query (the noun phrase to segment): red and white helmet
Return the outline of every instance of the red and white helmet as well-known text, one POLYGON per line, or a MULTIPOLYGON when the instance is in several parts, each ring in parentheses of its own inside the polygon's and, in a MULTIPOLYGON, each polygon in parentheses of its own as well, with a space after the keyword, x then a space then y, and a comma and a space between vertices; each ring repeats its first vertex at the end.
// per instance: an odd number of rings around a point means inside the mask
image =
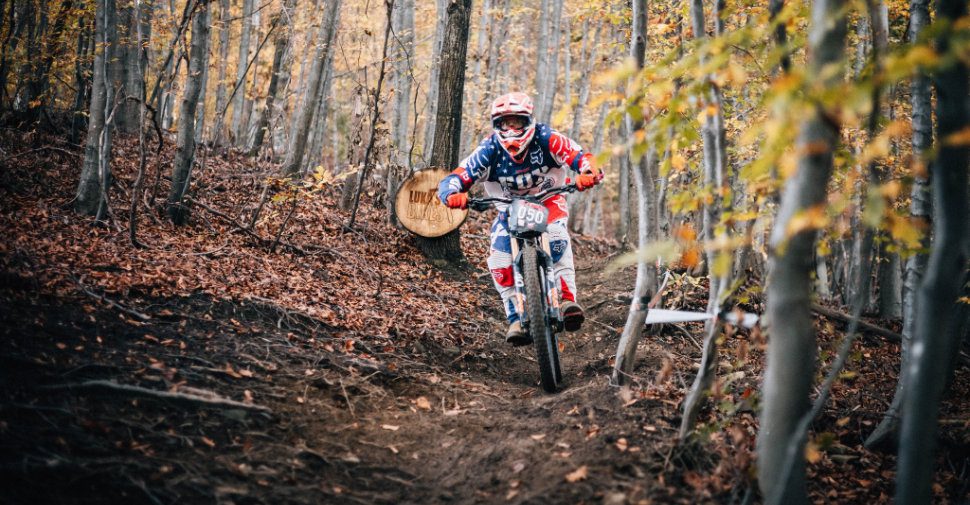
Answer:
POLYGON ((493 128, 501 145, 516 163, 524 161, 527 148, 535 133, 535 124, 533 120, 533 101, 526 93, 514 92, 500 96, 493 101, 491 108, 491 117, 493 128), (510 116, 522 117, 525 125, 521 128, 510 128, 502 129, 500 120, 510 116))

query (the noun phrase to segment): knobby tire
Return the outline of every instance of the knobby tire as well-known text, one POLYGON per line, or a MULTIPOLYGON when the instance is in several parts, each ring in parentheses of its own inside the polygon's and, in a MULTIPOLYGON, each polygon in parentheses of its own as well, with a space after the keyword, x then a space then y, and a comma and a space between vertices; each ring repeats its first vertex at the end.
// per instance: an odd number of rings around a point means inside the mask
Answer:
POLYGON ((526 308, 529 315, 529 331, 534 343, 539 366, 541 383, 543 390, 549 393, 555 392, 561 380, 561 376, 557 344, 553 333, 548 321, 544 286, 540 274, 536 248, 530 244, 524 247, 522 251, 522 268, 526 300, 526 308))

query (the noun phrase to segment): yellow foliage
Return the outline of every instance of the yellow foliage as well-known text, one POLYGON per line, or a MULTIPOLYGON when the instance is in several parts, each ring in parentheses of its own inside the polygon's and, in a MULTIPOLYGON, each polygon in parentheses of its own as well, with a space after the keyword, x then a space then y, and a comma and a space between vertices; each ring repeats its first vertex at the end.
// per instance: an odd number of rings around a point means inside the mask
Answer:
POLYGON ((920 247, 926 225, 925 221, 912 218, 901 217, 891 213, 888 225, 889 231, 893 239, 909 249, 916 249, 920 247))
POLYGON ((961 130, 948 136, 944 140, 944 145, 952 147, 961 147, 970 145, 970 125, 961 130))
POLYGON ((679 170, 683 170, 686 166, 686 160, 684 156, 679 153, 674 153, 671 157, 671 164, 674 169, 679 170))
POLYGON ((789 222, 786 231, 788 236, 790 237, 801 232, 815 230, 823 228, 829 224, 830 220, 824 205, 817 205, 795 214, 789 222))

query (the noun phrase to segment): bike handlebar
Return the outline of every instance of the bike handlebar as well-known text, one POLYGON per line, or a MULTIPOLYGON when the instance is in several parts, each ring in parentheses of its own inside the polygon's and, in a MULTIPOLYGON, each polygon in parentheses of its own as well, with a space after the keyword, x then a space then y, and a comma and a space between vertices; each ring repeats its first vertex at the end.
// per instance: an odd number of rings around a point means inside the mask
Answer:
MULTIPOLYGON (((497 203, 502 203, 511 204, 514 198, 494 197, 488 197, 486 198, 473 198, 468 200, 468 208, 480 212, 488 209, 497 203)), ((571 193, 579 190, 575 184, 569 184, 552 188, 533 195, 522 195, 515 198, 533 199, 540 201, 544 198, 558 194, 571 193)))

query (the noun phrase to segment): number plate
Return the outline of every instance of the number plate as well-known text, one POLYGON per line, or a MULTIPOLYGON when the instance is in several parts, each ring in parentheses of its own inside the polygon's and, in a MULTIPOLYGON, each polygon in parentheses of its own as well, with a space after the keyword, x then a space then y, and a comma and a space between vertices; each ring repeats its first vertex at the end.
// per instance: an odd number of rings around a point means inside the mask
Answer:
POLYGON ((549 211, 542 205, 522 200, 516 200, 511 205, 509 209, 509 224, 510 232, 516 234, 532 232, 533 233, 542 233, 546 231, 549 211))

